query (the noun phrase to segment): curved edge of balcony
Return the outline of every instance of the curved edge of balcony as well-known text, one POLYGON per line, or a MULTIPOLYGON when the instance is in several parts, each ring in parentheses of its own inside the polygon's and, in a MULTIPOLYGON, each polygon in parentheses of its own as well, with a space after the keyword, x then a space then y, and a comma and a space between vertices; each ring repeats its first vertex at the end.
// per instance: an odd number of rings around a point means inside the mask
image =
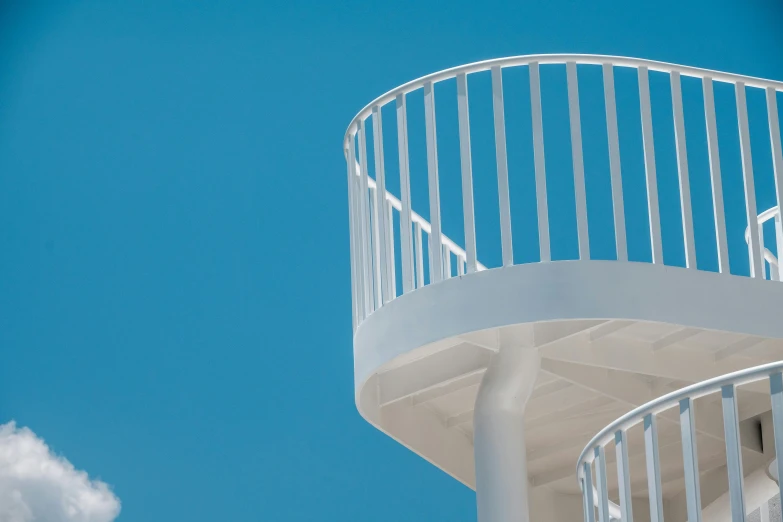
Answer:
POLYGON ((361 413, 360 393, 368 378, 398 357, 435 342, 468 333, 511 325, 560 320, 620 319, 669 323, 683 326, 783 339, 783 322, 780 318, 780 307, 783 302, 783 283, 677 267, 631 262, 601 261, 558 261, 554 262, 527 264, 489 270, 449 279, 405 294, 376 311, 359 326, 354 337, 354 360, 356 403, 361 413))

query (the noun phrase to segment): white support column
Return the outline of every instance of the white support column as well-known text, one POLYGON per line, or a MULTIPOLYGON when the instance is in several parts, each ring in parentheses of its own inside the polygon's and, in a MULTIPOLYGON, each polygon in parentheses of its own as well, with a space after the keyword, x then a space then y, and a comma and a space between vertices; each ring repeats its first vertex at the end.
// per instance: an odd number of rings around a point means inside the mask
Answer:
POLYGON ((526 448, 524 436, 524 413, 526 404, 533 390, 540 364, 540 355, 532 343, 516 342, 505 342, 501 341, 500 351, 493 358, 480 385, 474 412, 474 448, 478 517, 478 522, 529 522, 528 478, 526 462, 526 448))

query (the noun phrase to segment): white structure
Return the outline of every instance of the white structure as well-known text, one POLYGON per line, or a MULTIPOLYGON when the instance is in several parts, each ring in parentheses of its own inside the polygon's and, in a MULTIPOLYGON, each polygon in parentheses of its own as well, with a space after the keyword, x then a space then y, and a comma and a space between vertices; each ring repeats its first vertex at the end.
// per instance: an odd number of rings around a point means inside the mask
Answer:
POLYGON ((655 521, 739 520, 778 492, 775 447, 783 448, 783 429, 773 435, 772 425, 783 427, 783 364, 746 369, 783 359, 783 287, 774 252, 783 232, 776 204, 783 201, 783 168, 777 99, 783 83, 639 59, 578 55, 540 55, 491 60, 439 72, 401 86, 376 99, 352 120, 344 141, 349 189, 356 404, 366 420, 477 492, 479 522, 600 520, 655 521), (477 130, 469 122, 468 79, 491 82, 493 172, 473 173, 477 130), (454 100, 439 95, 438 114, 454 112, 460 172, 439 171, 439 146, 435 93, 456 83, 454 100), (647 206, 641 210, 628 199, 633 151, 624 142, 627 121, 635 122, 647 206), (522 93, 503 88, 503 78, 519 73, 530 112, 521 125, 526 143, 511 140, 512 117, 503 106, 522 93), (583 142, 605 133, 606 184, 602 190, 589 188, 598 169, 588 168, 583 142), (756 168, 756 178, 775 188, 772 209, 757 213, 752 150, 755 157, 770 157, 769 168, 756 168), (578 258, 553 260, 550 238, 571 226, 578 241, 578 258), (570 154, 569 191, 548 168, 553 153, 570 154), (426 151, 426 168, 412 169, 414 122, 422 119, 421 149, 426 151), (427 191, 429 221, 412 210, 411 187, 427 191), (649 236, 648 259, 629 261, 630 240, 649 236), (613 238, 613 259, 596 259, 592 247, 602 237, 613 238), (461 193, 461 214, 439 203, 445 187, 461 193), (712 195, 706 223, 690 196, 697 191, 712 195), (732 132, 725 131, 726 112, 715 100, 731 88, 732 132), (497 267, 484 267, 476 243, 499 252, 497 267), (571 142, 549 140, 548 130, 565 121, 571 142), (742 154, 738 169, 725 163, 720 150, 735 147, 742 154), (746 240, 750 276, 740 274, 746 260, 729 246, 746 240), (618 108, 630 95, 638 112, 628 118, 618 117, 618 108), (529 168, 510 168, 509 151, 530 158, 529 168), (490 175, 496 189, 491 198, 473 194, 490 175), (560 96, 568 112, 548 114, 546 101, 560 96), (705 176, 697 179, 695 151, 703 143, 705 176), (729 179, 742 180, 744 199, 724 190, 729 179), (560 77, 560 91, 546 91, 548 69, 560 77), (600 126, 587 125, 587 110, 601 106, 600 126), (668 147, 673 156, 671 173, 660 166, 661 151, 668 147), (524 248, 537 253, 537 262, 514 264, 524 248), (747 110, 750 97, 767 102, 764 114, 747 110), (647 220, 641 230, 626 224, 633 211, 647 220), (601 196, 611 203, 602 222, 595 206, 601 196), (676 180, 676 197, 661 184, 666 175, 676 180), (683 92, 698 83, 698 107, 683 92), (661 224, 676 209, 678 231, 661 224), (598 91, 584 87, 585 75, 601 81, 598 91), (678 389, 737 371, 732 375, 671 394, 678 389), (633 74, 632 94, 621 92, 629 73, 633 74), (462 229, 459 239, 445 236, 442 228, 462 229), (423 118, 411 105, 423 93, 423 118), (495 226, 476 226, 480 217, 491 215, 495 226), (665 88, 665 104, 658 103, 657 88, 665 88), (514 192, 523 178, 531 190, 514 192), (514 215, 534 216, 521 226, 514 215), (551 194, 572 194, 564 204, 551 194), (573 223, 560 217, 569 205, 573 223), (668 266, 679 255, 684 266, 668 266), (743 199, 742 213, 730 206, 743 199), (399 191, 386 190, 398 178, 399 191), (696 110, 700 120, 685 121, 696 110), (762 116, 764 137, 757 133, 762 116))

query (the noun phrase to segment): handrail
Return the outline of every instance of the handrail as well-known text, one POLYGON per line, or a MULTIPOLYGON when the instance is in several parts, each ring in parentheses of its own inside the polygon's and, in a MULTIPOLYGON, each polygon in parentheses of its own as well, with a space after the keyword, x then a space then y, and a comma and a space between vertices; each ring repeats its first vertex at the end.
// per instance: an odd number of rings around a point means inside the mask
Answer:
MULTIPOLYGON (((445 235, 441 235, 441 243, 448 248, 455 255, 464 259, 467 256, 465 250, 445 235)), ((411 211, 411 216, 412 222, 418 224, 425 233, 431 234, 431 224, 424 218, 414 211, 411 211)), ((387 190, 386 192, 386 200, 390 202, 395 210, 402 212, 402 204, 400 200, 387 190)), ((377 191, 377 186, 376 182, 373 178, 368 176, 368 187, 377 191)), ((479 271, 486 270, 486 266, 477 261, 477 267, 479 271)), ((360 176, 362 174, 356 173, 360 176)))
MULTIPOLYGON (((780 270, 778 258, 768 249, 763 244, 763 234, 760 228, 759 230, 760 238, 760 243, 763 253, 765 261, 769 263, 772 268, 772 271, 770 279, 775 280, 779 279, 780 274, 780 270), (779 275, 775 277, 774 271, 779 275)), ((762 225, 767 221, 771 219, 780 217, 780 206, 774 206, 759 214, 757 218, 758 225, 762 225)), ((747 226, 744 234, 745 242, 750 246, 750 226, 747 226)), ((779 237, 783 237, 783 234, 779 234, 779 237)))
POLYGON ((534 62, 541 64, 564 64, 570 61, 580 64, 599 65, 609 64, 615 66, 636 67, 643 66, 650 70, 669 73, 676 72, 686 76, 701 78, 709 77, 713 80, 730 83, 741 81, 747 86, 761 88, 771 88, 783 92, 783 82, 719 71, 664 62, 637 58, 606 55, 582 54, 540 54, 538 55, 523 55, 485 60, 454 67, 426 75, 406 83, 376 98, 359 111, 349 124, 343 142, 343 147, 347 157, 347 150, 350 137, 355 131, 357 122, 366 118, 370 115, 374 106, 382 106, 394 100, 398 94, 406 94, 423 87, 426 82, 434 83, 453 78, 460 74, 467 74, 489 70, 494 66, 505 67, 529 65, 534 62))
MULTIPOLYGON (((701 505, 699 499, 698 463, 693 422, 693 400, 721 391, 726 437, 726 450, 732 511, 742 509, 742 469, 739 445, 738 419, 736 413, 736 387, 769 378, 770 386, 776 456, 783 452, 783 432, 779 429, 783 424, 783 361, 777 361, 709 379, 666 394, 632 410, 604 428, 590 440, 581 453, 577 462, 576 473, 577 480, 586 498, 585 486, 592 487, 592 476, 585 475, 592 463, 603 459, 603 448, 612 441, 622 441, 623 447, 618 449, 618 475, 623 468, 625 476, 620 481, 627 480, 628 458, 625 437, 627 430, 643 422, 645 429, 645 446, 651 510, 655 510, 655 502, 660 503, 660 478, 658 464, 657 430, 655 426, 655 418, 658 413, 680 406, 680 416, 689 520, 700 520, 701 505)), ((601 462, 596 481, 603 482, 604 490, 595 506, 607 505, 610 509, 612 504, 606 496, 605 484, 606 476, 605 462, 601 462)), ((620 485, 621 511, 628 509, 631 500, 628 483, 620 485)), ((585 502, 586 522, 594 522, 585 502)), ((777 459, 774 464, 779 472, 783 464, 777 459)))
MULTIPOLYGON (((343 143, 348 161, 350 239, 355 329, 371 314, 399 295, 397 283, 401 280, 402 294, 445 279, 487 269, 477 261, 477 247, 486 244, 477 240, 477 216, 483 216, 484 198, 474 200, 468 74, 491 70, 492 125, 486 124, 480 134, 494 132, 501 258, 503 268, 515 265, 514 222, 510 178, 519 175, 534 177, 537 220, 525 226, 537 226, 537 236, 523 235, 523 242, 537 237, 524 248, 527 253, 538 247, 538 262, 553 261, 550 237, 566 224, 549 218, 547 159, 544 127, 548 125, 548 107, 542 103, 541 65, 551 64, 565 65, 574 198, 579 260, 592 260, 590 239, 597 224, 588 220, 588 194, 582 137, 578 65, 601 67, 613 220, 614 251, 618 262, 629 261, 623 194, 624 163, 620 148, 617 93, 632 87, 624 82, 614 83, 615 68, 636 68, 642 150, 643 154, 651 263, 665 265, 664 250, 668 251, 661 222, 662 209, 672 207, 671 196, 659 191, 656 170, 653 109, 663 98, 652 96, 662 85, 651 81, 649 71, 668 73, 670 104, 665 102, 673 121, 685 268, 698 269, 694 221, 689 185, 704 182, 689 179, 689 158, 684 114, 694 98, 683 96, 682 75, 701 78, 709 179, 719 273, 731 273, 726 216, 723 199, 714 81, 733 83, 741 151, 751 277, 764 278, 768 262, 772 279, 781 279, 778 258, 764 246, 758 219, 770 219, 770 210, 757 217, 749 119, 745 91, 752 87, 764 89, 776 187, 783 187, 783 160, 776 94, 783 91, 783 82, 635 58, 571 54, 542 54, 487 60, 440 71, 406 83, 375 99, 358 113, 349 126, 343 143), (462 245, 444 235, 440 199, 439 154, 434 83, 456 77, 456 100, 451 92, 447 103, 457 110, 459 169, 461 179, 463 232, 462 245), (509 172, 502 68, 526 65, 529 75, 530 127, 533 169, 513 169, 509 172), (409 162, 408 107, 405 95, 419 88, 424 93, 424 144, 427 168, 411 169, 409 162), (385 163, 385 142, 398 153, 399 198, 388 192, 385 163), (411 187, 420 187, 425 175, 430 212, 427 220, 411 209, 411 187), (396 143, 384 139, 383 108, 394 101, 396 112, 396 143)), ((601 91, 589 90, 590 96, 598 103, 601 91)), ((783 203, 783 190, 776 193, 779 204, 783 203)), ((421 127, 420 117, 411 124, 421 127)))
MULTIPOLYGON (((733 384, 737 386, 761 380, 773 373, 783 370, 783 360, 763 365, 754 367, 717 377, 688 386, 662 396, 632 410, 609 425, 592 438, 580 455, 579 463, 594 460, 587 455, 591 449, 599 445, 604 445, 612 441, 617 430, 625 430, 641 422, 646 414, 657 414, 678 405, 680 400, 687 398, 695 399, 719 391, 721 387, 727 384, 733 384)), ((582 477, 583 471, 578 470, 578 476, 582 477)))

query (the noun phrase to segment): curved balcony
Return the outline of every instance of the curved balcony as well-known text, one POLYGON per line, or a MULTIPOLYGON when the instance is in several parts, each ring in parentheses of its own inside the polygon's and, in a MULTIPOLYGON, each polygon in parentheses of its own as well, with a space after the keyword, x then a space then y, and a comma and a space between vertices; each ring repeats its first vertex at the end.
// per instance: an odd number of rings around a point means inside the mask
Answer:
MULTIPOLYGON (((501 505, 506 514, 528 508, 526 497, 512 507, 506 501, 527 482, 541 518, 570 520, 582 507, 573 482, 573 461, 589 436, 610 420, 670 389, 783 357, 783 323, 778 319, 783 290, 777 259, 783 231, 777 208, 783 197, 783 170, 778 107, 781 82, 638 59, 589 55, 535 55, 492 60, 450 69, 410 82, 374 100, 352 120, 345 137, 349 202, 356 404, 365 419, 472 488, 491 467, 512 474, 484 480, 489 497, 479 494, 479 511, 501 505), (521 422, 509 432, 503 453, 486 441, 503 431, 493 423, 505 413, 496 407, 509 395, 522 398, 513 413, 528 426, 524 444, 521 422), (513 474, 503 459, 523 462, 513 474)), ((711 424, 698 432, 714 442, 724 440, 720 429, 711 424)), ((750 438, 742 446, 758 458, 762 444, 750 438)), ((742 415, 743 422, 759 413, 756 405, 742 415)), ((507 519, 484 513, 482 521, 507 519)))
POLYGON ((553 261, 550 237, 557 233, 550 228, 564 225, 551 218, 547 168, 549 142, 544 140, 547 120, 542 109, 541 76, 544 68, 565 66, 574 202, 579 260, 597 259, 591 253, 591 237, 595 232, 589 222, 583 144, 583 133, 605 132, 610 180, 612 222, 607 229, 614 238, 614 260, 629 261, 624 185, 629 183, 624 158, 640 152, 621 150, 615 84, 616 71, 632 69, 637 75, 638 96, 649 244, 647 259, 632 259, 665 265, 664 245, 679 249, 685 258, 668 264, 730 273, 720 147, 729 147, 718 124, 713 83, 727 84, 735 88, 737 141, 740 150, 744 208, 749 230, 749 268, 740 265, 735 272, 765 278, 757 214, 747 90, 761 90, 766 100, 769 149, 774 167, 775 196, 781 200, 783 167, 776 93, 783 90, 781 82, 639 59, 588 55, 536 55, 490 60, 442 71, 408 83, 377 98, 357 114, 347 130, 343 146, 349 168, 349 184, 354 315, 356 327, 371 313, 401 294, 458 275, 469 274, 484 267, 478 262, 471 150, 472 134, 468 96, 469 77, 490 71, 497 186, 502 267, 516 264, 513 229, 503 73, 516 68, 526 69, 529 82, 530 114, 537 237, 524 236, 538 252, 538 262, 553 261), (696 132, 686 132, 683 77, 701 82, 704 124, 702 142, 706 138, 712 208, 713 241, 715 253, 703 265, 697 258, 689 169, 688 136, 696 132), (435 95, 436 85, 456 82, 456 100, 462 197, 462 247, 443 233, 435 95), (411 172, 409 164, 408 97, 423 94, 429 221, 411 209, 411 172), (673 124, 672 143, 663 144, 653 123, 651 75, 660 73, 668 77, 670 99, 665 100, 673 124), (399 184, 399 198, 387 190, 383 111, 395 109, 399 184), (656 147, 675 151, 679 201, 659 200, 656 147), (682 230, 679 246, 662 240, 661 211, 678 207, 682 230), (587 76, 590 67, 601 70, 604 92, 591 91, 592 100, 580 95, 578 71, 587 76), (604 105, 605 119, 600 128, 583 128, 580 114, 585 103, 604 105), (368 120, 372 120, 372 165, 368 157, 368 120))
POLYGON ((584 448, 577 464, 577 475, 583 498, 585 522, 605 521, 614 520, 632 521, 635 516, 658 522, 665 520, 712 521, 739 521, 757 509, 765 510, 760 520, 769 520, 769 500, 780 493, 779 478, 783 470, 783 461, 776 458, 783 450, 783 362, 777 362, 718 377, 669 393, 631 411, 603 429, 584 448), (725 440, 718 444, 700 434, 697 427, 720 419, 698 417, 702 405, 720 401, 725 440), (746 403, 762 404, 763 413, 750 422, 741 420, 740 412, 746 403), (760 455, 747 452, 740 441, 751 437, 760 437, 764 451, 760 455))

